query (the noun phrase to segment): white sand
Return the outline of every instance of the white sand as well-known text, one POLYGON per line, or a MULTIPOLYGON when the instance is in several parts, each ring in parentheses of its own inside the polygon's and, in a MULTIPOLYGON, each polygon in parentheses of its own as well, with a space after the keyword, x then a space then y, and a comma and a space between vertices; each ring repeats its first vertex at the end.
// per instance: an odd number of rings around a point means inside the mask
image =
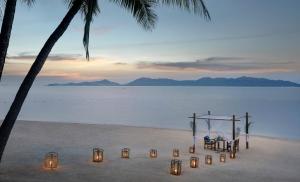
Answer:
POLYGON ((212 151, 204 150, 198 145, 197 150, 197 154, 200 158, 200 167, 196 169, 189 168, 189 158, 188 147, 192 144, 191 132, 182 130, 174 130, 108 125, 70 124, 40 122, 18 121, 15 126, 6 149, 0 168, 0 181, 4 182, 23 181, 21 182, 34 181, 55 181, 59 182, 76 181, 177 181, 225 181, 265 181, 263 182, 274 181, 282 182, 289 181, 300 182, 300 142, 259 137, 251 137, 250 141, 251 147, 248 151, 245 148, 243 137, 241 139, 241 149, 236 160, 230 160, 227 156, 227 161, 224 165, 218 162, 218 154, 212 151), (183 172, 181 176, 173 176, 169 174, 169 168, 172 150, 174 147, 179 148, 181 153, 180 159, 183 159, 183 172), (52 171, 47 171, 42 168, 42 163, 45 153, 51 151, 55 151, 59 153, 60 161, 60 165, 59 169, 52 171), (91 162, 91 155, 92 147, 104 147, 105 159, 103 163, 95 164, 91 162), (120 158, 120 149, 128 146, 131 150, 131 158, 127 160, 120 158), (156 148, 158 151, 158 159, 148 159, 148 152, 150 148, 156 148), (209 154, 213 155, 213 166, 204 165, 204 158, 205 154, 209 154))

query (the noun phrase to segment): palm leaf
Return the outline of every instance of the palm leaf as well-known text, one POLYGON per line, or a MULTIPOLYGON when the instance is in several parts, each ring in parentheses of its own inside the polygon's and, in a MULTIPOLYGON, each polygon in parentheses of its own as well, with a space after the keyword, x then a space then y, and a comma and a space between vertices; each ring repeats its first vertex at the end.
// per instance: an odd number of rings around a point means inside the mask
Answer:
POLYGON ((208 9, 207 9, 205 4, 203 0, 159 0, 162 4, 172 6, 176 6, 183 9, 193 13, 203 15, 206 20, 210 20, 211 18, 208 9))
POLYGON ((156 20, 157 20, 157 16, 154 11, 153 8, 154 7, 157 5, 157 0, 110 0, 110 1, 115 3, 131 12, 133 16, 137 21, 138 23, 142 25, 142 27, 146 29, 146 30, 150 30, 154 28, 156 20))
POLYGON ((28 4, 26 5, 30 6, 36 1, 34 0, 22 0, 22 2, 28 4))
POLYGON ((83 42, 85 50, 86 50, 86 57, 89 61, 89 39, 90 27, 91 23, 93 20, 93 16, 98 14, 100 11, 99 7, 98 2, 97 0, 87 0, 83 1, 83 2, 81 10, 84 17, 85 22, 84 31, 83 42))

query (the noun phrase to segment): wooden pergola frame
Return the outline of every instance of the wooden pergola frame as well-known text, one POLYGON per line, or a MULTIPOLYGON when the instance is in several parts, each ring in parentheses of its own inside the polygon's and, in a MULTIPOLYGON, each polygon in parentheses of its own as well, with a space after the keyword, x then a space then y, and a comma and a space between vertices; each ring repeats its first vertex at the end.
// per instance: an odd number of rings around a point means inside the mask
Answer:
POLYGON ((235 116, 237 115, 227 116, 212 115, 210 111, 208 111, 208 114, 205 114, 198 117, 197 118, 196 113, 193 113, 193 116, 188 118, 192 118, 193 119, 192 124, 194 143, 193 147, 194 147, 195 150, 195 143, 196 125, 196 121, 197 119, 204 120, 208 120, 209 124, 211 120, 222 121, 227 121, 232 122, 232 138, 233 142, 236 138, 235 131, 235 126, 236 122, 240 122, 241 121, 240 119, 245 117, 246 119, 246 135, 248 135, 248 128, 249 116, 247 111, 246 114, 247 115, 236 118, 238 117, 235 116))

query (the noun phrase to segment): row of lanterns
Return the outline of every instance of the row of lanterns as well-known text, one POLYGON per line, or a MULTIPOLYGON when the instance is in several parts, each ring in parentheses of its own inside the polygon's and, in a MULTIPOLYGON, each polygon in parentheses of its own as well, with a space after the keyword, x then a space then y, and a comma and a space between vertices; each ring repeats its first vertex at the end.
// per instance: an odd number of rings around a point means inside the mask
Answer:
MULTIPOLYGON (((58 167, 58 153, 54 152, 49 152, 51 153, 46 154, 44 162, 44 167, 48 169, 54 169, 58 167)), ((181 173, 181 169, 182 161, 177 159, 172 159, 171 161, 170 170, 170 174, 175 175, 180 175, 181 173)), ((100 148, 94 148, 93 151, 93 162, 102 162, 104 158, 104 150, 100 148)), ((199 166, 199 157, 193 156, 190 159, 190 167, 193 168, 198 168, 199 166)), ((130 155, 130 149, 128 148, 123 148, 121 151, 121 158, 128 159, 129 159, 130 155)), ((157 150, 155 149, 150 149, 149 153, 149 157, 152 158, 157 158, 158 154, 157 150)), ((212 155, 206 155, 205 158, 205 164, 210 165, 212 165, 213 160, 212 159, 212 155)), ((223 163, 227 162, 226 161, 226 154, 221 152, 220 156, 219 161, 223 163)), ((179 158, 179 149, 173 149, 173 157, 177 158, 178 156, 179 158)), ((231 151, 230 154, 230 158, 232 159, 236 158, 236 154, 235 151, 231 151)), ((190 147, 189 150, 190 153, 195 153, 194 147, 190 147)))
MULTIPOLYGON (((175 175, 181 175, 181 167, 182 161, 177 159, 172 159, 171 162, 170 170, 170 174, 175 175)), ((190 167, 193 168, 198 168, 199 166, 199 157, 192 156, 191 158, 190 156, 190 167)), ((212 155, 206 155, 205 158, 205 164, 210 165, 212 165, 213 160, 212 159, 212 155)), ((226 155, 225 153, 221 153, 219 159, 219 160, 221 163, 225 163, 226 161, 226 155)), ((173 157, 179 157, 179 151, 178 149, 174 149, 173 152, 173 157)), ((236 154, 233 150, 231 153, 230 151, 230 157, 231 159, 235 159, 236 158, 236 154)))
MULTIPOLYGON (((44 161, 44 167, 48 169, 54 169, 58 167, 58 153, 54 152, 50 152, 46 154, 44 161)), ((104 150, 100 148, 94 148, 93 151, 93 162, 102 162, 104 158, 104 150)), ((128 148, 123 148, 121 151, 121 158, 128 159, 129 159, 130 153, 130 149, 128 148)), ((151 158, 157 158, 157 156, 158 154, 156 149, 150 149, 149 156, 151 158)), ((179 152, 178 155, 179 157, 179 152)))

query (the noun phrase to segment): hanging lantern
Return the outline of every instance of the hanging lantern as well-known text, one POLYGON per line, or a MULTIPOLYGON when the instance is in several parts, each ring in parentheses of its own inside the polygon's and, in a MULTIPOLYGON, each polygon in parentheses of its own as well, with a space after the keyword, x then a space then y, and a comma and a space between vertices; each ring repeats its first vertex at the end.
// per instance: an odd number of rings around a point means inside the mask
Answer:
POLYGON ((99 148, 94 148, 93 151, 93 162, 102 162, 103 160, 103 156, 104 150, 99 148))
POLYGON ((179 157, 179 149, 173 149, 173 157, 179 157))
POLYGON ((212 156, 210 155, 206 155, 205 158, 205 164, 210 165, 212 165, 212 156))
POLYGON ((123 148, 121 151, 121 158, 125 158, 128 159, 129 157, 130 149, 128 148, 123 148))
POLYGON ((190 146, 189 149, 189 153, 194 154, 195 153, 195 149, 194 146, 190 146))
POLYGON ((50 152, 45 155, 44 163, 44 167, 48 169, 54 169, 58 167, 58 153, 54 152, 50 152))
POLYGON ((225 153, 221 153, 220 156, 220 162, 225 163, 226 161, 226 154, 225 153))
POLYGON ((236 154, 235 150, 231 150, 230 153, 230 159, 235 159, 236 158, 236 154))
POLYGON ((181 175, 181 165, 182 161, 181 160, 173 159, 171 161, 170 170, 170 174, 175 175, 181 175))
POLYGON ((151 149, 149 153, 150 158, 157 158, 157 150, 155 149, 151 149))
POLYGON ((191 157, 190 160, 190 167, 193 168, 198 168, 199 164, 199 158, 197 157, 191 157))

